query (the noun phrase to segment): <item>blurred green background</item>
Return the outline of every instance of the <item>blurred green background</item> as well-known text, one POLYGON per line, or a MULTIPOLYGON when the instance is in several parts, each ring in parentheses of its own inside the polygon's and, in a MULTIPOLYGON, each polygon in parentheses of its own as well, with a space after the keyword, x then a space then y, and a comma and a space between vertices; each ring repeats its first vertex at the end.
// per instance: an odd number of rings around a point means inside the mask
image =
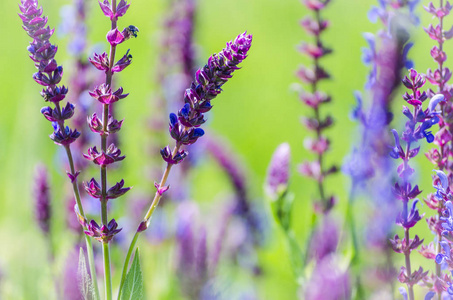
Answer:
MULTIPOLYGON (((313 157, 303 148, 302 141, 310 133, 300 125, 300 116, 310 114, 290 89, 292 83, 297 82, 295 71, 299 65, 309 61, 295 49, 303 40, 310 40, 298 24, 300 19, 309 13, 298 0, 199 0, 196 19, 195 40, 198 47, 198 65, 202 66, 210 54, 221 50, 227 41, 246 30, 253 35, 252 47, 242 67, 224 87, 224 92, 213 101, 214 109, 208 114, 210 134, 217 133, 227 138, 248 168, 251 193, 264 207, 268 206, 263 196, 262 187, 271 154, 280 143, 287 142, 291 145, 293 175, 291 179, 291 191, 296 195, 293 217, 296 234, 301 244, 307 238, 312 197, 317 195, 313 182, 296 174, 296 164, 313 157)), ((30 39, 21 28, 22 23, 17 15, 19 3, 7 0, 0 3, 0 22, 2 26, 0 89, 2 97, 0 115, 0 268, 2 276, 0 280, 0 299, 47 299, 52 271, 46 264, 47 251, 44 239, 34 221, 32 189, 33 168, 40 160, 49 166, 52 186, 65 187, 52 190, 53 212, 57 220, 53 225, 57 238, 53 242, 56 249, 64 252, 71 244, 63 233, 65 209, 60 200, 69 184, 57 157, 58 147, 47 137, 51 132, 50 124, 38 112, 45 105, 39 94, 40 88, 31 77, 35 70, 26 49, 30 39)), ((151 100, 156 90, 155 73, 159 68, 159 41, 166 0, 132 1, 129 11, 119 22, 119 27, 133 24, 140 29, 139 38, 128 42, 134 58, 132 65, 118 76, 118 81, 131 96, 117 105, 117 117, 127 119, 120 134, 123 153, 127 156, 114 178, 124 177, 133 190, 114 205, 121 206, 136 193, 153 191, 153 185, 144 174, 143 161, 148 161, 146 124, 153 115, 151 100)), ((333 80, 322 83, 321 89, 331 94, 334 99, 321 114, 333 113, 336 125, 326 133, 331 139, 331 149, 326 158, 327 164, 333 163, 340 164, 357 139, 356 124, 350 121, 348 115, 354 104, 353 91, 363 89, 368 69, 361 62, 361 47, 365 46, 362 32, 376 32, 381 26, 368 22, 367 11, 377 1, 336 0, 326 9, 324 17, 333 23, 323 37, 326 45, 333 48, 333 54, 325 58, 321 64, 332 74, 333 80)), ((258 253, 264 276, 253 278, 260 299, 295 299, 298 287, 293 278, 279 228, 272 223, 269 243, 258 253)), ((148 245, 142 253, 143 266, 153 271, 144 273, 149 299, 174 299, 172 282, 166 276, 168 248, 152 249, 148 245)), ((193 194, 196 201, 207 202, 215 198, 219 191, 229 189, 227 179, 207 160, 193 175, 193 194)), ((429 51, 433 44, 421 27, 429 25, 430 17, 420 6, 421 25, 412 32, 415 45, 409 55, 418 70, 423 72, 429 67, 434 67, 429 51)), ((96 0, 91 3, 91 9, 88 15, 90 43, 105 42, 105 35, 109 27, 108 19, 102 16, 96 0)), ((339 204, 335 209, 338 216, 343 216, 350 183, 346 176, 338 174, 327 181, 327 190, 339 196, 339 204)), ((40 0, 45 15, 49 15, 49 26, 57 28, 61 20, 59 9, 72 1, 40 0)), ((428 192, 431 188, 431 166, 422 154, 416 158, 421 188, 428 192)), ((66 51, 67 38, 56 35, 50 40, 59 46, 57 60, 62 65, 71 60, 66 51)), ((414 229, 429 241, 433 239, 423 221, 414 229)), ((395 126, 401 127, 399 111, 403 102, 401 98, 395 101, 395 126)), ((116 255, 121 258, 115 261, 115 286, 124 256, 116 255)), ((89 174, 82 174, 82 181, 98 174, 96 170, 89 174)), ((67 82, 71 70, 66 67, 63 82, 67 82)), ((396 266, 403 262, 402 255, 395 256, 396 266)), ((427 263, 416 253, 417 263, 427 263)), ((366 203, 367 198, 357 200, 366 203)))

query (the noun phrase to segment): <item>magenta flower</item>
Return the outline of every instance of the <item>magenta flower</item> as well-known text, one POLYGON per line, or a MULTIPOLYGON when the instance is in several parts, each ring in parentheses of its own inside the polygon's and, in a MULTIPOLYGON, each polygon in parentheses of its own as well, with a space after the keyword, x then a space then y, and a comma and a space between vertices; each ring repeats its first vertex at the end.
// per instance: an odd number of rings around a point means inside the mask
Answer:
POLYGON ((85 232, 86 235, 93 237, 99 241, 103 243, 107 243, 112 240, 114 236, 122 230, 122 228, 118 229, 117 230, 118 225, 115 220, 116 219, 112 219, 107 225, 103 225, 99 226, 94 220, 91 220, 88 224, 88 228, 85 232))

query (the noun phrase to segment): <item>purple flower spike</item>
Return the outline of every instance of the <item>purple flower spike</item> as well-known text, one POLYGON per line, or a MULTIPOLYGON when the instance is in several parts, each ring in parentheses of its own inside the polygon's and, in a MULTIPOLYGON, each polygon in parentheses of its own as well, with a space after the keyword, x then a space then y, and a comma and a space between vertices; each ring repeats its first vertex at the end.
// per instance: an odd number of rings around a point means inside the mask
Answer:
MULTIPOLYGON (((179 110, 178 115, 171 113, 170 116, 169 131, 172 138, 176 140, 178 148, 182 145, 190 145, 196 142, 200 137, 204 135, 204 131, 200 128, 195 128, 206 122, 203 115, 213 107, 209 102, 222 91, 221 87, 232 77, 232 73, 238 69, 237 65, 243 61, 246 57, 251 45, 252 37, 245 32, 237 36, 235 40, 227 43, 225 48, 221 52, 210 57, 207 64, 196 72, 195 79, 190 88, 185 91, 184 97, 185 105, 179 110)), ((169 148, 161 149, 161 154, 164 160, 170 164, 180 162, 188 153, 179 151, 173 158, 169 148)))
POLYGON ((115 220, 116 219, 113 219, 106 225, 99 226, 94 220, 91 220, 89 224, 88 222, 87 230, 84 232, 89 236, 93 237, 96 239, 100 242, 105 243, 107 243, 112 240, 114 236, 122 230, 122 228, 118 229, 117 230, 118 225, 115 220))
POLYGON ((279 145, 272 156, 270 164, 268 168, 267 177, 265 183, 265 190, 268 197, 273 200, 277 200, 281 195, 285 193, 288 187, 289 176, 290 152, 290 147, 288 143, 284 143, 279 145))

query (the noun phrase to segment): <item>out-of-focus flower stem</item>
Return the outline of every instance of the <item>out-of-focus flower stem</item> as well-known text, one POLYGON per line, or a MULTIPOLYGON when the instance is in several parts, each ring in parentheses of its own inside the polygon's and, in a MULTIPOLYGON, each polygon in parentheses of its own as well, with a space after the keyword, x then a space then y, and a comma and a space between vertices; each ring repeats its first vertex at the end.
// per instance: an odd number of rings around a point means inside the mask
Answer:
MULTIPOLYGON (((349 263, 350 267, 355 267, 353 266, 359 265, 360 255, 360 250, 357 235, 353 211, 353 202, 355 198, 356 185, 354 181, 349 192, 345 218, 346 226, 349 230, 351 236, 353 251, 353 253, 349 263)), ((360 276, 355 276, 355 284, 356 290, 355 299, 363 299, 364 296, 360 278, 360 276)))
MULTIPOLYGON (((411 251, 410 247, 405 247, 408 249, 404 252, 405 258, 406 270, 408 278, 410 278, 412 273, 411 270, 410 254, 412 250, 411 251)), ((404 169, 408 169, 408 162, 410 158, 409 156, 411 143, 409 140, 406 145, 406 157, 404 160, 404 169)), ((414 294, 413 285, 411 284, 407 284, 408 288, 409 300, 414 300, 414 294)), ((409 228, 405 228, 405 235, 406 245, 410 244, 409 228)), ((408 201, 403 201, 403 213, 405 213, 405 218, 407 218, 408 205, 408 201)))
MULTIPOLYGON (((410 249, 404 253, 405 257, 406 270, 408 277, 412 274, 411 269, 410 254, 411 250, 410 249)), ((409 300, 414 300, 414 293, 412 284, 408 284, 409 300)), ((406 243, 410 243, 409 234, 409 228, 405 228, 405 237, 406 243)), ((404 204, 407 206, 407 203, 404 204)))
MULTIPOLYGON (((90 236, 84 234, 87 248, 87 253, 89 266, 95 293, 97 299, 100 299, 99 288, 98 286, 96 272, 94 258, 92 241, 90 236)), ((80 197, 78 181, 76 177, 72 184, 73 190, 76 202, 77 207, 81 216, 86 219, 80 197)), ((64 146, 66 151, 71 173, 72 174, 76 174, 74 163, 71 150, 69 145, 64 146)), ((83 226, 84 230, 87 230, 86 226, 83 226)), ((59 106, 56 107, 59 109, 59 106)))

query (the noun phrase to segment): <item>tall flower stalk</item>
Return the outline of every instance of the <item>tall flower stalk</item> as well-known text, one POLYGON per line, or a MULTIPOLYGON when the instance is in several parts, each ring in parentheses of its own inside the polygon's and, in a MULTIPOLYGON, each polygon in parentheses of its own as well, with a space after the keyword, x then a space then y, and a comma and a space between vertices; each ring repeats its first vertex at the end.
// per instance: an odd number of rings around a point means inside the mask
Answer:
POLYGON ((437 95, 431 98, 427 109, 423 110, 422 104, 428 97, 427 93, 419 91, 425 84, 426 80, 412 68, 409 77, 405 76, 402 83, 411 91, 411 94, 405 93, 403 97, 406 102, 413 107, 413 110, 403 105, 403 113, 408 119, 401 136, 403 141, 406 143, 405 148, 401 145, 398 133, 394 128, 392 131, 395 141, 395 147, 390 151, 390 156, 395 159, 401 159, 402 163, 398 167, 397 171, 401 181, 395 183, 393 190, 396 199, 401 200, 403 205, 402 210, 398 215, 396 220, 396 224, 404 228, 404 236, 401 240, 397 234, 391 241, 392 247, 395 252, 404 254, 405 258, 405 266, 401 267, 398 279, 400 282, 406 284, 408 289, 409 299, 414 300, 414 295, 413 286, 425 277, 429 272, 424 272, 422 267, 415 271, 412 271, 410 255, 412 251, 417 249, 423 242, 417 235, 411 240, 409 230, 414 226, 422 219, 416 206, 419 200, 415 198, 422 192, 418 189, 418 185, 412 186, 410 178, 415 171, 409 164, 410 159, 415 157, 419 153, 420 147, 414 147, 414 144, 420 140, 426 140, 430 144, 434 139, 434 135, 429 131, 431 127, 439 122, 438 112, 435 109, 437 105, 444 100, 444 95, 437 95), (412 200, 411 208, 408 206, 412 200))
MULTIPOLYGON (((345 219, 345 225, 350 233, 352 246, 354 250, 350 264, 354 268, 358 266, 362 258, 359 253, 364 253, 372 248, 383 251, 388 258, 384 265, 377 268, 392 269, 390 251, 388 251, 388 240, 393 228, 394 212, 396 204, 391 193, 392 182, 388 175, 392 168, 391 159, 388 155, 388 143, 390 142, 389 125, 393 117, 391 105, 395 97, 394 93, 400 85, 403 70, 410 69, 414 65, 408 58, 408 53, 413 44, 409 42, 411 26, 416 25, 418 20, 414 13, 416 1, 379 1, 379 6, 372 6, 368 16, 371 22, 380 24, 381 28, 375 34, 367 32, 363 34, 368 46, 362 49, 363 53, 362 59, 364 64, 370 68, 367 81, 365 85, 365 93, 355 92, 357 104, 350 117, 357 121, 360 134, 359 144, 354 146, 343 167, 343 171, 351 177, 351 185, 345 219), (366 234, 368 240, 360 241, 361 232, 356 225, 353 210, 354 202, 361 193, 365 194, 372 202, 372 221, 366 224, 366 231, 373 234, 366 234), (371 247, 364 251, 364 244, 371 247)), ((357 297, 364 297, 363 292, 362 279, 356 275, 357 297)), ((390 291, 393 291, 393 278, 387 277, 390 285, 390 291)), ((361 272, 356 270, 357 275, 361 272)), ((381 292, 381 288, 376 289, 381 292)))
POLYGON ((321 106, 331 101, 331 97, 319 90, 319 82, 331 77, 320 64, 320 59, 332 52, 332 49, 326 48, 321 39, 321 34, 329 27, 329 22, 321 18, 321 12, 329 4, 330 0, 308 0, 304 2, 307 8, 313 12, 314 17, 307 17, 301 21, 301 24, 308 34, 312 35, 315 40, 315 44, 303 43, 300 48, 300 51, 312 60, 313 66, 309 67, 301 66, 297 73, 298 77, 309 87, 310 91, 300 93, 300 100, 313 110, 313 115, 303 119, 304 124, 307 129, 315 132, 315 138, 307 138, 304 142, 304 146, 316 156, 316 160, 312 162, 305 162, 299 167, 299 171, 304 175, 313 179, 317 182, 318 194, 319 199, 315 204, 315 212, 327 214, 334 205, 335 198, 326 194, 324 182, 326 177, 337 171, 336 167, 325 168, 324 163, 324 155, 328 151, 330 142, 323 132, 333 124, 333 120, 331 116, 323 118, 320 111, 321 106))
MULTIPOLYGON (((427 70, 426 78, 435 87, 435 91, 430 89, 427 95, 442 94, 447 101, 441 104, 441 111, 439 125, 439 130, 435 136, 434 143, 439 147, 431 149, 425 154, 429 161, 433 163, 439 171, 443 171, 450 179, 453 178, 452 167, 453 166, 450 158, 452 151, 453 109, 451 101, 453 89, 448 85, 448 81, 451 79, 452 73, 450 69, 444 65, 447 59, 446 53, 444 50, 444 43, 453 37, 453 27, 448 31, 444 31, 444 18, 450 14, 452 7, 448 1, 439 0, 437 8, 432 2, 424 9, 439 21, 435 27, 431 23, 425 30, 429 37, 437 43, 430 51, 431 56, 437 64, 437 68, 433 71, 430 69, 427 70)), ((440 201, 434 194, 430 194, 425 201, 429 208, 435 211, 436 214, 427 219, 428 225, 432 232, 436 234, 437 240, 435 247, 428 246, 421 252, 427 259, 432 259, 442 251, 442 231, 441 218, 444 207, 444 201, 440 201)), ((441 286, 442 278, 441 265, 436 263, 436 270, 435 275, 430 283, 438 295, 440 300, 443 289, 436 288, 441 286)))
POLYGON ((108 220, 107 202, 111 199, 115 199, 125 194, 131 187, 124 187, 124 179, 107 189, 107 166, 124 159, 120 151, 113 143, 107 146, 108 137, 120 130, 123 122, 115 119, 111 114, 111 105, 129 95, 123 93, 123 88, 119 87, 116 91, 113 91, 112 80, 114 74, 122 71, 131 64, 132 57, 128 50, 119 60, 115 61, 117 46, 132 37, 136 37, 138 29, 132 25, 125 28, 120 32, 117 26, 118 19, 126 14, 130 4, 123 0, 118 3, 114 0, 110 4, 108 0, 103 2, 99 2, 102 13, 111 20, 111 28, 107 35, 107 40, 110 45, 109 53, 95 54, 89 61, 99 70, 105 72, 105 83, 97 86, 90 94, 94 99, 99 101, 102 106, 102 114, 101 118, 94 114, 88 118, 89 126, 92 131, 100 135, 100 151, 95 147, 90 147, 84 157, 100 167, 100 184, 93 178, 84 184, 88 194, 101 202, 101 226, 92 220, 88 223, 85 219, 81 222, 86 223, 87 229, 85 233, 89 236, 93 237, 102 243, 104 267, 105 289, 105 298, 108 300, 112 299, 112 280, 111 276, 109 243, 116 234, 121 231, 114 219, 108 220))
POLYGON ((184 106, 176 113, 170 113, 169 133, 175 141, 175 145, 172 150, 168 145, 160 151, 162 158, 167 164, 160 181, 155 183, 156 191, 155 195, 149 208, 143 219, 140 223, 128 249, 122 273, 120 287, 120 294, 124 283, 130 259, 140 233, 147 229, 152 215, 160 201, 163 194, 170 188, 166 184, 171 168, 175 165, 180 163, 187 157, 188 153, 182 147, 194 144, 200 137, 204 135, 204 131, 200 127, 205 121, 204 114, 212 109, 211 100, 221 93, 223 85, 232 77, 232 73, 240 67, 236 66, 245 59, 251 46, 252 36, 245 32, 237 36, 235 40, 227 43, 225 48, 221 52, 210 57, 207 64, 196 72, 195 79, 189 88, 184 92, 184 106))
MULTIPOLYGON (((39 8, 37 0, 22 0, 19 6, 21 13, 19 15, 23 22, 23 28, 33 40, 28 48, 30 56, 38 70, 32 77, 36 82, 44 87, 41 94, 45 101, 53 103, 53 108, 49 106, 42 108, 41 112, 46 119, 51 122, 54 130, 50 137, 55 144, 64 147, 68 160, 70 170, 66 172, 71 182, 76 202, 76 208, 80 217, 85 219, 85 216, 80 196, 77 177, 81 173, 75 169, 73 157, 70 146, 81 134, 75 129, 70 129, 67 125, 65 128, 65 121, 71 118, 74 114, 74 105, 68 102, 64 105, 61 104, 69 90, 64 86, 59 84, 62 78, 63 72, 63 67, 58 65, 55 57, 58 47, 50 43, 50 39, 54 32, 47 24, 47 17, 42 16, 43 10, 39 8)), ((97 285, 96 275, 94 264, 93 248, 90 237, 85 237, 91 276, 93 278, 95 294, 99 299, 99 293, 97 285)), ((87 230, 87 224, 82 224, 83 229, 87 230)))

